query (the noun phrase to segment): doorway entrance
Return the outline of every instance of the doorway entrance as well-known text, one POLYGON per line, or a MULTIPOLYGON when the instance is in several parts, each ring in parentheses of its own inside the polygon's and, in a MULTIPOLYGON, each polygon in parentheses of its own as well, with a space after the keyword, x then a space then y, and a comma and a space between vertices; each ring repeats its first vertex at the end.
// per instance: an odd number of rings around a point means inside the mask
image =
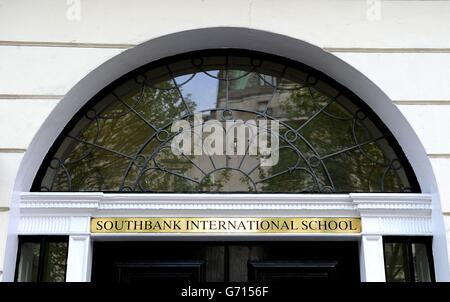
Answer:
POLYGON ((298 282, 318 281, 323 282, 360 282, 358 247, 358 243, 352 241, 338 242, 314 242, 310 241, 300 242, 276 242, 95 242, 93 252, 92 282, 124 282, 129 283, 158 282, 298 282))

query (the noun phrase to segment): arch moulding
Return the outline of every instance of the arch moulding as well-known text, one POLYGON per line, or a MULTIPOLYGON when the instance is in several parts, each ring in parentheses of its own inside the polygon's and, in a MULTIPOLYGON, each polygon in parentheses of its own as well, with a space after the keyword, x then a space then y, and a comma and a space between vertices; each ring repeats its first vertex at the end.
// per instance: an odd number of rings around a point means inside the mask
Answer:
POLYGON ((4 281, 13 281, 17 247, 17 238, 20 214, 21 193, 30 191, 30 187, 42 161, 55 140, 66 125, 82 106, 106 86, 123 75, 147 63, 166 57, 187 52, 206 49, 233 48, 253 50, 281 56, 298 61, 322 72, 349 89, 365 102, 379 117, 390 130, 402 148, 416 175, 422 191, 431 198, 431 231, 435 239, 433 245, 436 274, 436 280, 450 280, 444 223, 435 179, 429 159, 421 142, 406 119, 383 91, 356 69, 340 59, 318 47, 301 40, 275 33, 245 28, 216 27, 184 31, 170 34, 150 40, 123 52, 102 64, 77 83, 58 104, 45 121, 32 141, 20 165, 13 190, 3 278, 4 281))

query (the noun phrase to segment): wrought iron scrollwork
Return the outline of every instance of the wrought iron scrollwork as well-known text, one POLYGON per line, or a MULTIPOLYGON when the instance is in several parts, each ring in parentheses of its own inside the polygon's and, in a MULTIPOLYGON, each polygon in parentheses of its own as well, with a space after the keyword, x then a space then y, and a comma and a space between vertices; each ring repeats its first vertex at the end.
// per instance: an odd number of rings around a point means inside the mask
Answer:
POLYGON ((116 85, 105 95, 94 102, 66 133, 62 134, 41 168, 42 174, 35 179, 34 189, 40 191, 103 191, 126 192, 261 192, 329 193, 350 192, 409 192, 419 190, 409 164, 391 136, 369 110, 353 96, 317 72, 281 59, 256 53, 230 54, 225 50, 220 53, 186 56, 149 67, 116 85), (279 132, 267 131, 279 141, 279 162, 271 167, 262 166, 262 154, 252 155, 249 151, 250 141, 256 138, 249 135, 244 155, 204 155, 174 154, 172 143, 178 132, 172 132, 172 126, 178 121, 186 121, 194 127, 194 117, 201 114, 204 121, 215 120, 223 124, 228 120, 275 121, 279 123, 279 132))

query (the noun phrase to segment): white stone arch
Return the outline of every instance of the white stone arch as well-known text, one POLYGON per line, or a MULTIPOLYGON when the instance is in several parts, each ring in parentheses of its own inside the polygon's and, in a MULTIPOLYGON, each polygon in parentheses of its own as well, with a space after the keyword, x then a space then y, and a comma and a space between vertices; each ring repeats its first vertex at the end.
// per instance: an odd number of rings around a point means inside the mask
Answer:
POLYGON ((322 72, 349 89, 364 101, 378 116, 390 130, 402 148, 415 173, 423 193, 433 194, 433 210, 432 227, 434 238, 433 249, 437 281, 450 280, 444 223, 440 203, 438 189, 430 161, 420 140, 406 119, 385 93, 357 69, 330 53, 305 41, 275 33, 247 28, 225 27, 214 27, 182 31, 155 38, 123 52, 100 65, 77 83, 64 97, 46 119, 29 146, 24 156, 18 171, 13 189, 3 278, 4 281, 12 281, 14 277, 14 269, 16 264, 17 242, 17 229, 19 214, 20 193, 29 191, 40 165, 52 144, 66 125, 82 106, 106 86, 123 75, 147 63, 166 57, 182 53, 198 50, 224 48, 233 48, 254 50, 284 57, 303 63, 322 72))

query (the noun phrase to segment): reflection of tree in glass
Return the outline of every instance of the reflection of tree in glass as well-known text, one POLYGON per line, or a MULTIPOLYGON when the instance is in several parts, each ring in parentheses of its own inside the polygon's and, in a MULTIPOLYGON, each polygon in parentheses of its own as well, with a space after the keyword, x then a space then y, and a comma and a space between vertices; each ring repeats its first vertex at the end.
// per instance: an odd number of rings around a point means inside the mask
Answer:
POLYGON ((193 191, 204 192, 221 192, 224 185, 229 179, 228 174, 226 170, 224 170, 219 173, 219 180, 213 179, 215 180, 213 180, 211 175, 205 176, 202 181, 193 191))
POLYGON ((47 262, 46 267, 45 275, 44 277, 46 282, 65 282, 65 275, 67 256, 67 242, 49 242, 48 245, 48 250, 46 262, 47 262))
POLYGON ((408 266, 409 265, 406 256, 406 245, 399 243, 390 243, 385 245, 386 252, 386 256, 385 258, 387 262, 386 265, 386 280, 389 282, 404 282, 409 279, 408 274, 409 271, 408 266))
MULTIPOLYGON (((319 92, 313 88, 308 87, 292 91, 290 95, 280 106, 286 115, 286 123, 291 127, 297 130, 311 146, 298 137, 289 148, 295 148, 305 156, 300 158, 298 153, 291 151, 280 155, 280 161, 277 166, 266 169, 260 168, 260 178, 269 177, 283 171, 287 171, 262 183, 262 190, 267 191, 328 192, 334 191, 345 192, 366 192, 389 191, 398 192, 401 185, 397 176, 393 171, 386 172, 389 161, 385 158, 381 149, 376 143, 372 142, 375 138, 358 119, 354 119, 354 115, 336 101, 319 92), (356 143, 353 137, 353 122, 355 131, 356 143), (366 143, 359 149, 356 144, 366 143), (332 184, 327 176, 327 170, 330 176, 332 184), (381 183, 384 178, 384 191, 381 183), (323 166, 319 160, 323 159, 323 166)), ((280 129, 280 135, 284 136, 289 129, 280 129)), ((289 145, 285 140, 284 142, 285 147, 289 145)))
MULTIPOLYGON (((78 137, 84 141, 95 143, 103 147, 129 156, 129 158, 79 142, 66 159, 66 166, 71 176, 71 190, 112 191, 127 190, 153 192, 164 192, 221 191, 224 185, 230 180, 229 171, 223 170, 213 182, 209 175, 203 179, 191 178, 201 182, 197 183, 190 180, 190 171, 195 169, 188 159, 195 160, 194 156, 174 155, 170 148, 171 138, 170 127, 171 123, 184 116, 192 123, 192 116, 188 114, 195 112, 196 104, 188 94, 181 99, 178 91, 173 88, 172 82, 158 83, 158 88, 152 88, 146 87, 143 91, 135 90, 126 95, 118 96, 89 123, 80 133, 78 137), (157 136, 157 131, 164 127, 168 130, 157 136), (71 161, 77 161, 76 165, 70 166, 71 161), (124 173, 128 168, 129 171, 124 179, 124 173), (123 188, 116 187, 123 182, 123 188), (132 186, 137 181, 137 187, 132 186)), ((63 190, 68 184, 63 181, 55 184, 54 189, 63 190)), ((65 172, 62 168, 57 179, 61 180, 65 179, 65 172)))
POLYGON ((363 113, 358 105, 321 80, 316 80, 300 71, 284 68, 276 62, 269 62, 251 57, 242 58, 220 57, 174 63, 173 74, 165 65, 146 71, 144 75, 118 85, 96 103, 78 120, 59 146, 50 164, 46 161, 47 174, 36 182, 38 190, 61 191, 186 192, 374 192, 401 192, 409 183, 408 177, 397 159, 396 154, 377 126, 363 113), (172 154, 170 146, 172 139, 171 124, 182 118, 193 124, 193 115, 197 107, 205 108, 205 93, 204 89, 210 89, 218 99, 207 101, 209 107, 214 100, 217 108, 203 114, 205 120, 214 119, 250 120, 275 119, 280 121, 280 154, 278 164, 272 167, 258 167, 262 155, 240 155, 189 156, 172 154), (190 91, 202 102, 197 104, 186 91, 190 91), (208 79, 208 85, 203 85, 202 77, 208 79), (178 82, 171 80, 174 75, 178 82), (190 74, 194 69, 198 74, 190 74))
MULTIPOLYGON (((105 107, 85 128, 80 131, 78 137, 84 141, 94 143, 102 147, 98 148, 78 141, 75 147, 65 160, 72 182, 71 190, 110 191, 118 191, 123 180, 124 172, 129 169, 124 185, 134 182, 139 172, 139 165, 132 159, 139 155, 136 151, 144 156, 149 156, 161 143, 155 135, 157 130, 171 122, 175 119, 195 110, 196 104, 187 97, 182 100, 171 82, 167 81, 158 85, 161 89, 147 87, 143 90, 135 89, 128 93, 109 100, 109 105, 99 104, 98 108, 105 107), (116 152, 110 152, 101 148, 106 148, 116 152), (69 163, 77 161, 73 166, 69 163)), ((66 190, 67 181, 61 181, 54 186, 54 190, 66 190)), ((64 180, 66 175, 64 169, 59 169, 57 179, 64 180)), ((163 186, 168 181, 162 181, 163 186)), ((170 157, 165 159, 170 162, 170 157)))

